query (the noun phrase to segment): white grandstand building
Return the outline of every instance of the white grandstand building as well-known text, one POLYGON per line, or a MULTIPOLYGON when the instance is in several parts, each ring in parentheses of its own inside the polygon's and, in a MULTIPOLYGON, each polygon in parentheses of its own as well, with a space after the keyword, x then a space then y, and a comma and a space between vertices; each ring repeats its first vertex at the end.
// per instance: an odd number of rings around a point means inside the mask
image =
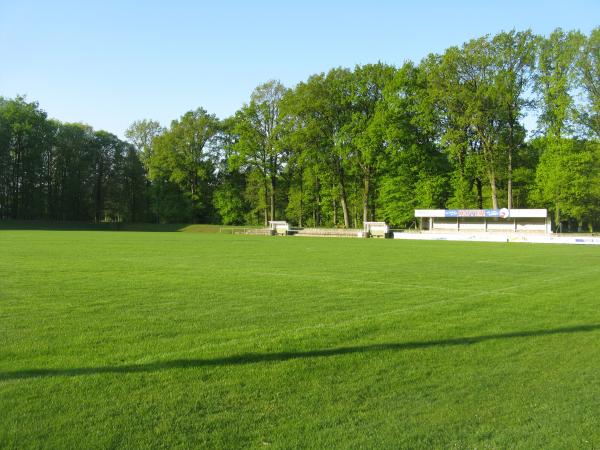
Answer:
POLYGON ((591 244, 600 245, 600 237, 582 235, 560 236, 552 233, 550 220, 546 209, 504 209, 455 209, 447 210, 435 209, 427 210, 423 209, 415 210, 415 216, 419 222, 419 230, 408 232, 395 231, 392 235, 396 239, 451 240, 464 241, 552 243, 591 244))

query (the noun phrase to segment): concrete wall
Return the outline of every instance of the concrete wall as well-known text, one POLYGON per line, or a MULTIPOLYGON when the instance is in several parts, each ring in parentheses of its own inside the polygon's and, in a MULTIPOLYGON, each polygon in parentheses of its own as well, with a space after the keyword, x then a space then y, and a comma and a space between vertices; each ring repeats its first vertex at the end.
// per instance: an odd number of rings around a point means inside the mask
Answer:
POLYGON ((543 233, 547 232, 546 227, 546 218, 510 218, 506 219, 475 217, 447 218, 436 217, 432 219, 427 218, 423 219, 424 230, 436 231, 485 232, 534 232, 543 233), (431 219, 433 223, 433 228, 427 227, 431 219))

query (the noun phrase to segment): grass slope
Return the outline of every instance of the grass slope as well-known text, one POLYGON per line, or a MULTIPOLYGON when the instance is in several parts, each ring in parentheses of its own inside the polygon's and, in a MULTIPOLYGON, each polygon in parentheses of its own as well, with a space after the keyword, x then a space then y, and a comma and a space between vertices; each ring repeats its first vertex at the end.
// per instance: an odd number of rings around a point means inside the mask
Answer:
POLYGON ((215 234, 13 230, 0 232, 0 446, 6 448, 108 448, 112 447, 253 448, 596 448, 600 447, 600 250, 592 247, 237 236, 215 234))

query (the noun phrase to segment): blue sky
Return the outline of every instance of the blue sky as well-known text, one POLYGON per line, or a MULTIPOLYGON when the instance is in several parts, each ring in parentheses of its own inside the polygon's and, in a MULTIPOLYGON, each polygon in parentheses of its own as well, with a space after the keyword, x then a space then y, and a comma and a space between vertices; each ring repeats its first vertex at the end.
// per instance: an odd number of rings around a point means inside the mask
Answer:
POLYGON ((20 93, 37 102, 50 116, 63 121, 81 121, 121 136, 130 123, 136 119, 153 118, 165 125, 189 110, 201 106, 222 118, 232 114, 248 99, 254 87, 270 79, 280 79, 287 87, 330 68, 380 61, 400 66, 405 60, 418 61, 431 52, 440 52, 452 45, 459 45, 470 39, 503 30, 531 28, 534 32, 547 35, 555 28, 578 29, 586 33, 600 24, 600 1, 431 1, 427 2, 379 1, 234 1, 205 2, 199 1, 54 1, 0 0, 0 96, 12 97, 20 93))

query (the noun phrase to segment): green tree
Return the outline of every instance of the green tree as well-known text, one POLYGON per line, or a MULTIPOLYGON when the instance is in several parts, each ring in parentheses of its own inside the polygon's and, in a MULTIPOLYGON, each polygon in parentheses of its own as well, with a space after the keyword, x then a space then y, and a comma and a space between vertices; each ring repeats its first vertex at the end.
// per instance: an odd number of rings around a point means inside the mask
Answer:
POLYGON ((123 195, 125 199, 125 205, 124 216, 127 221, 137 222, 145 220, 148 206, 147 201, 147 184, 146 173, 138 152, 136 148, 130 144, 124 144, 125 150, 122 173, 123 179, 123 195))
POLYGON ((236 114, 234 132, 238 137, 233 146, 235 153, 230 160, 235 168, 246 167, 248 171, 256 170, 255 175, 260 174, 261 192, 263 197, 262 201, 265 226, 269 220, 275 220, 276 214, 276 192, 278 188, 277 184, 282 168, 285 163, 285 150, 282 145, 282 126, 284 118, 280 111, 281 101, 286 91, 285 87, 278 81, 272 80, 257 87, 252 94, 250 103, 246 105, 236 114))
POLYGON ((151 156, 153 143, 154 139, 165 131, 163 127, 156 121, 147 119, 134 121, 125 132, 126 137, 135 147, 140 153, 140 158, 145 166, 151 156))
POLYGON ((502 172, 501 165, 504 156, 499 145, 501 130, 501 120, 499 100, 495 84, 495 78, 497 71, 494 48, 490 39, 486 36, 466 43, 461 48, 451 47, 440 57, 430 56, 425 64, 430 77, 431 94, 435 99, 443 124, 442 142, 459 169, 455 180, 455 189, 459 190, 458 200, 463 203, 468 202, 465 186, 471 180, 476 183, 478 203, 482 207, 482 177, 487 178, 490 189, 491 204, 494 209, 498 209, 498 181, 502 172))
POLYGON ((406 226, 414 221, 414 208, 435 208, 444 206, 447 195, 447 157, 440 152, 437 143, 440 131, 434 106, 428 95, 428 83, 426 71, 407 62, 397 72, 393 80, 385 87, 384 100, 377 112, 377 120, 381 121, 384 131, 385 153, 380 169, 378 200, 381 218, 397 226, 406 226))
POLYGON ((586 41, 578 62, 579 80, 579 86, 583 89, 587 102, 580 108, 578 116, 579 121, 585 126, 588 131, 589 135, 593 136, 596 140, 600 139, 600 27, 596 27, 590 34, 586 41))
MULTIPOLYGON (((142 163, 144 170, 144 178, 143 193, 140 198, 139 193, 132 194, 131 204, 135 203, 135 210, 144 211, 137 213, 136 219, 141 218, 145 220, 155 220, 160 222, 158 215, 152 215, 151 212, 159 210, 158 205, 160 201, 160 192, 163 187, 162 182, 158 182, 152 185, 149 174, 149 164, 152 152, 153 144, 154 139, 165 131, 163 127, 157 121, 146 119, 134 121, 125 132, 125 136, 134 146, 137 153, 137 157, 142 163), (134 203, 133 199, 137 199, 134 203)), ((135 184, 135 190, 138 190, 137 182, 132 181, 136 178, 139 177, 133 155, 130 155, 129 169, 130 179, 129 183, 135 184)))
MULTIPOLYGON (((119 139, 114 135, 105 131, 96 131, 94 137, 92 170, 94 209, 94 219, 96 223, 103 221, 108 217, 106 205, 109 192, 112 191, 115 202, 113 212, 118 214, 121 209, 118 202, 122 201, 121 195, 122 191, 120 172, 116 176, 112 176, 115 169, 115 160, 120 161, 122 157, 119 139)), ((118 162, 116 166, 120 170, 118 162)))
POLYGON ((497 71, 495 82, 502 130, 501 134, 500 145, 505 147, 507 163, 507 205, 508 209, 513 209, 513 160, 519 150, 524 144, 526 133, 525 129, 521 122, 525 108, 531 106, 531 102, 524 97, 526 91, 530 88, 535 64, 535 38, 531 31, 518 32, 514 31, 500 33, 493 38, 492 43, 494 47, 497 71))
POLYGON ((92 169, 95 147, 93 130, 89 126, 81 124, 70 124, 59 124, 55 139, 54 157, 55 161, 53 181, 56 194, 56 206, 54 217, 59 220, 90 220, 94 217, 93 208, 93 182, 92 169))
POLYGON ((536 175, 536 189, 533 197, 541 204, 549 208, 554 214, 555 226, 560 229, 563 222, 570 219, 576 222, 579 232, 587 223, 588 229, 592 230, 594 222, 600 209, 600 149, 597 143, 567 139, 558 139, 551 137, 543 144, 545 150, 541 156, 536 175))
POLYGON ((548 38, 540 38, 538 44, 538 57, 535 81, 535 87, 540 99, 539 127, 549 136, 559 139, 572 130, 573 98, 572 94, 576 73, 575 69, 576 63, 584 38, 580 32, 572 31, 567 33, 558 27, 548 38))
POLYGON ((483 185, 479 142, 465 117, 466 111, 466 104, 460 89, 458 77, 453 76, 454 70, 452 63, 460 49, 455 48, 448 51, 443 56, 431 54, 420 63, 419 68, 426 78, 426 89, 423 96, 431 106, 430 110, 431 122, 437 128, 436 135, 436 141, 447 156, 452 168, 447 204, 451 207, 466 208, 477 206, 483 208, 483 185), (475 185, 477 189, 476 195, 472 190, 475 185))
POLYGON ((0 96, 0 220, 10 218, 12 213, 10 205, 11 199, 11 184, 12 176, 11 172, 12 166, 12 161, 10 149, 10 142, 11 138, 10 125, 6 115, 6 106, 9 101, 0 96))
POLYGON ((200 108, 194 111, 189 111, 178 120, 174 120, 168 130, 153 139, 152 153, 149 159, 149 169, 150 178, 158 182, 162 179, 176 184, 187 196, 190 202, 191 210, 191 219, 194 223, 204 208, 204 218, 208 214, 205 209, 213 203, 209 199, 208 181, 213 175, 213 166, 210 147, 214 144, 215 139, 220 129, 220 124, 215 115, 208 114, 204 109, 200 108))
POLYGON ((378 171, 385 156, 386 143, 384 139, 384 128, 381 120, 377 116, 377 112, 382 106, 386 84, 392 80, 395 71, 393 67, 381 63, 372 65, 357 66, 352 74, 350 103, 351 115, 350 120, 342 128, 341 132, 350 148, 350 160, 356 167, 361 179, 362 189, 362 222, 374 219, 374 205, 373 199, 378 176, 378 171))
POLYGON ((352 170, 350 134, 343 129, 351 122, 352 73, 349 69, 337 68, 326 73, 312 76, 305 82, 298 84, 286 101, 289 114, 293 123, 290 140, 293 151, 293 163, 300 173, 296 178, 300 192, 296 194, 297 204, 302 211, 310 211, 309 222, 316 226, 327 223, 337 226, 339 219, 338 212, 340 208, 344 227, 350 227, 350 211, 348 190, 349 174, 352 170), (303 206, 306 199, 307 208, 303 206))
POLYGON ((12 100, 0 100, 0 180, 3 185, 0 189, 0 215, 19 219, 20 218, 31 219, 45 216, 46 210, 45 203, 48 197, 45 173, 47 172, 44 163, 49 162, 46 156, 52 145, 53 125, 47 118, 46 113, 40 109, 38 103, 34 102, 28 103, 23 96, 12 100))
POLYGON ((235 151, 234 145, 237 141, 238 137, 235 133, 235 117, 230 117, 221 122, 221 131, 217 137, 217 144, 214 148, 213 159, 216 171, 215 188, 213 196, 213 203, 219 222, 228 225, 236 225, 243 224, 249 209, 248 202, 245 201, 244 194, 246 187, 246 178, 244 173, 233 163, 235 151))

